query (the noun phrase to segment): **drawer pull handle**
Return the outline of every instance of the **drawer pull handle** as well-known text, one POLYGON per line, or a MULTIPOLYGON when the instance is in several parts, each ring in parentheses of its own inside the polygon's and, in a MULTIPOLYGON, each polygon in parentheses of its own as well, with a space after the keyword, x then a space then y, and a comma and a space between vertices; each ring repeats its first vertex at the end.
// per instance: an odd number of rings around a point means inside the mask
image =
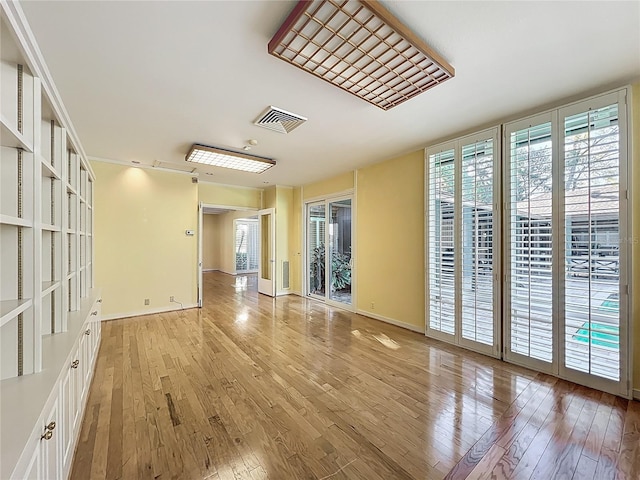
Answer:
POLYGON ((52 438, 53 434, 51 430, 47 430, 41 437, 41 441, 42 439, 46 440, 50 440, 52 438))
POLYGON ((90 335, 91 331, 92 330, 88 329, 83 333, 86 335, 90 335))
POLYGON ((77 359, 73 361, 71 365, 71 368, 75 369, 78 368, 79 364, 79 359, 78 361, 77 359))
POLYGON ((98 312, 96 311, 98 310, 91 312, 91 316, 93 316, 97 315, 98 312))
POLYGON ((49 423, 45 428, 50 431, 54 430, 56 426, 56 422, 54 421, 53 421, 49 423))
POLYGON ((97 300, 97 303, 102 303, 102 299, 101 298, 97 300))

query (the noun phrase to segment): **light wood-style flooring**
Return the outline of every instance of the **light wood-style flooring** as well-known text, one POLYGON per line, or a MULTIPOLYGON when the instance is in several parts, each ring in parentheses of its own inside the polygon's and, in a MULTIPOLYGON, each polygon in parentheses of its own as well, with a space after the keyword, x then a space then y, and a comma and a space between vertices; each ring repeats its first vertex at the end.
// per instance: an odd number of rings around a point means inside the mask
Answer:
POLYGON ((205 274, 205 308, 104 322, 100 353, 75 456, 72 479, 102 479, 344 479, 388 480, 397 479, 596 479, 640 479, 640 403, 626 400, 427 339, 422 335, 292 295, 275 299, 256 294, 255 279, 250 277, 247 288, 236 286, 236 277, 214 272, 205 274))

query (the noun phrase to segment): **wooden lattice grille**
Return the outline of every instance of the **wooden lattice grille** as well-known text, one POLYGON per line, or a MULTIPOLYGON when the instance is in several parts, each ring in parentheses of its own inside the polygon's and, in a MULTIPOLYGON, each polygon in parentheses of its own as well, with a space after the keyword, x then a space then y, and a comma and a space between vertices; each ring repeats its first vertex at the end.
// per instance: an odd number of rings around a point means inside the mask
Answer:
POLYGON ((268 48, 269 53, 385 110, 392 108, 454 76, 454 68, 450 65, 376 1, 337 0, 304 0, 299 2, 269 43, 268 48))

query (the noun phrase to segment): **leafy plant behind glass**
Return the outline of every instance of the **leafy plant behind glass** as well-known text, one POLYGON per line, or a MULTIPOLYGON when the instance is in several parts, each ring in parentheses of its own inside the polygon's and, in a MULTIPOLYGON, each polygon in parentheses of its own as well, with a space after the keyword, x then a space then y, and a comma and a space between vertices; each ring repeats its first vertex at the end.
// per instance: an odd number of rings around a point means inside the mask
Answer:
MULTIPOLYGON (((350 247, 348 253, 333 252, 331 262, 331 291, 335 291, 345 289, 351 285, 351 267, 350 263, 351 257, 350 247)), ((320 292, 324 291, 325 283, 325 249, 324 244, 320 244, 312 250, 310 266, 311 273, 310 278, 311 283, 310 288, 310 292, 320 292)))

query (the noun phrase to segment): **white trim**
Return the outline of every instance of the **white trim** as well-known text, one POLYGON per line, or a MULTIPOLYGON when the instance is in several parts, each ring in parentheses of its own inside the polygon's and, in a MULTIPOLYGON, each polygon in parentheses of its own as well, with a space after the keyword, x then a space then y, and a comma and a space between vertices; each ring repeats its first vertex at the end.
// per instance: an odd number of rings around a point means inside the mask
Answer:
POLYGON ((640 400, 640 389, 634 389, 633 392, 633 399, 638 400, 640 400))
POLYGON ((106 321, 134 317, 168 312, 177 311, 195 308, 198 308, 197 302, 193 304, 186 304, 182 307, 162 307, 154 309, 144 310, 124 313, 105 315, 101 316, 101 321, 106 321))
POLYGON ((112 164, 134 168, 138 168, 150 170, 161 171, 167 173, 171 173, 185 175, 195 178, 199 178, 199 174, 188 171, 184 171, 170 168, 162 167, 156 167, 152 165, 140 163, 139 164, 135 164, 130 161, 126 161, 120 160, 103 158, 99 157, 90 156, 86 158, 93 162, 98 162, 112 164))
MULTIPOLYGON (((634 223, 633 214, 638 215, 636 204, 638 200, 634 193, 634 172, 633 174, 634 163, 640 161, 640 158, 634 158, 634 139, 635 141, 634 129, 640 126, 633 123, 634 113, 632 108, 633 102, 633 89, 629 85, 625 90, 626 95, 624 105, 627 121, 627 194, 628 198, 627 225, 627 234, 629 239, 632 239, 634 223)), ((628 270, 627 280, 628 284, 628 298, 629 318, 627 330, 628 360, 628 381, 631 386, 630 391, 633 395, 636 399, 640 399, 636 394, 640 391, 639 388, 631 392, 634 375, 635 342, 633 341, 635 320, 632 313, 636 311, 636 302, 640 302, 640 296, 634 295, 634 273, 633 269, 634 261, 633 255, 634 251, 634 245, 630 242, 627 246, 628 270)), ((635 259, 637 263, 640 259, 635 259)))
POLYGON ((210 269, 203 269, 203 272, 209 272, 216 271, 220 271, 220 269, 214 268, 210 269))
POLYGON ((352 188, 337 192, 334 192, 327 194, 310 198, 302 198, 303 204, 311 203, 320 201, 331 200, 338 197, 344 197, 356 194, 355 193, 355 188, 352 188))
MULTIPOLYGON (((211 208, 226 209, 230 211, 247 211, 258 212, 259 209, 255 207, 248 207, 235 205, 213 204, 202 203, 202 208, 211 208)), ((206 214, 210 214, 205 212, 204 212, 206 214)))
POLYGON ((411 324, 407 323, 394 319, 369 312, 361 309, 357 309, 356 312, 358 314, 364 316, 386 323, 422 334, 424 335, 424 328, 411 324))
POLYGON ((197 304, 199 308, 202 308, 203 304, 203 251, 203 203, 198 201, 198 231, 197 240, 198 238, 197 246, 198 250, 197 267, 197 304))
POLYGON ((209 185, 214 185, 218 186, 235 188, 240 189, 256 191, 260 191, 262 193, 264 189, 262 188, 237 185, 226 184, 218 182, 212 182, 200 177, 199 180, 200 183, 205 183, 209 185))

